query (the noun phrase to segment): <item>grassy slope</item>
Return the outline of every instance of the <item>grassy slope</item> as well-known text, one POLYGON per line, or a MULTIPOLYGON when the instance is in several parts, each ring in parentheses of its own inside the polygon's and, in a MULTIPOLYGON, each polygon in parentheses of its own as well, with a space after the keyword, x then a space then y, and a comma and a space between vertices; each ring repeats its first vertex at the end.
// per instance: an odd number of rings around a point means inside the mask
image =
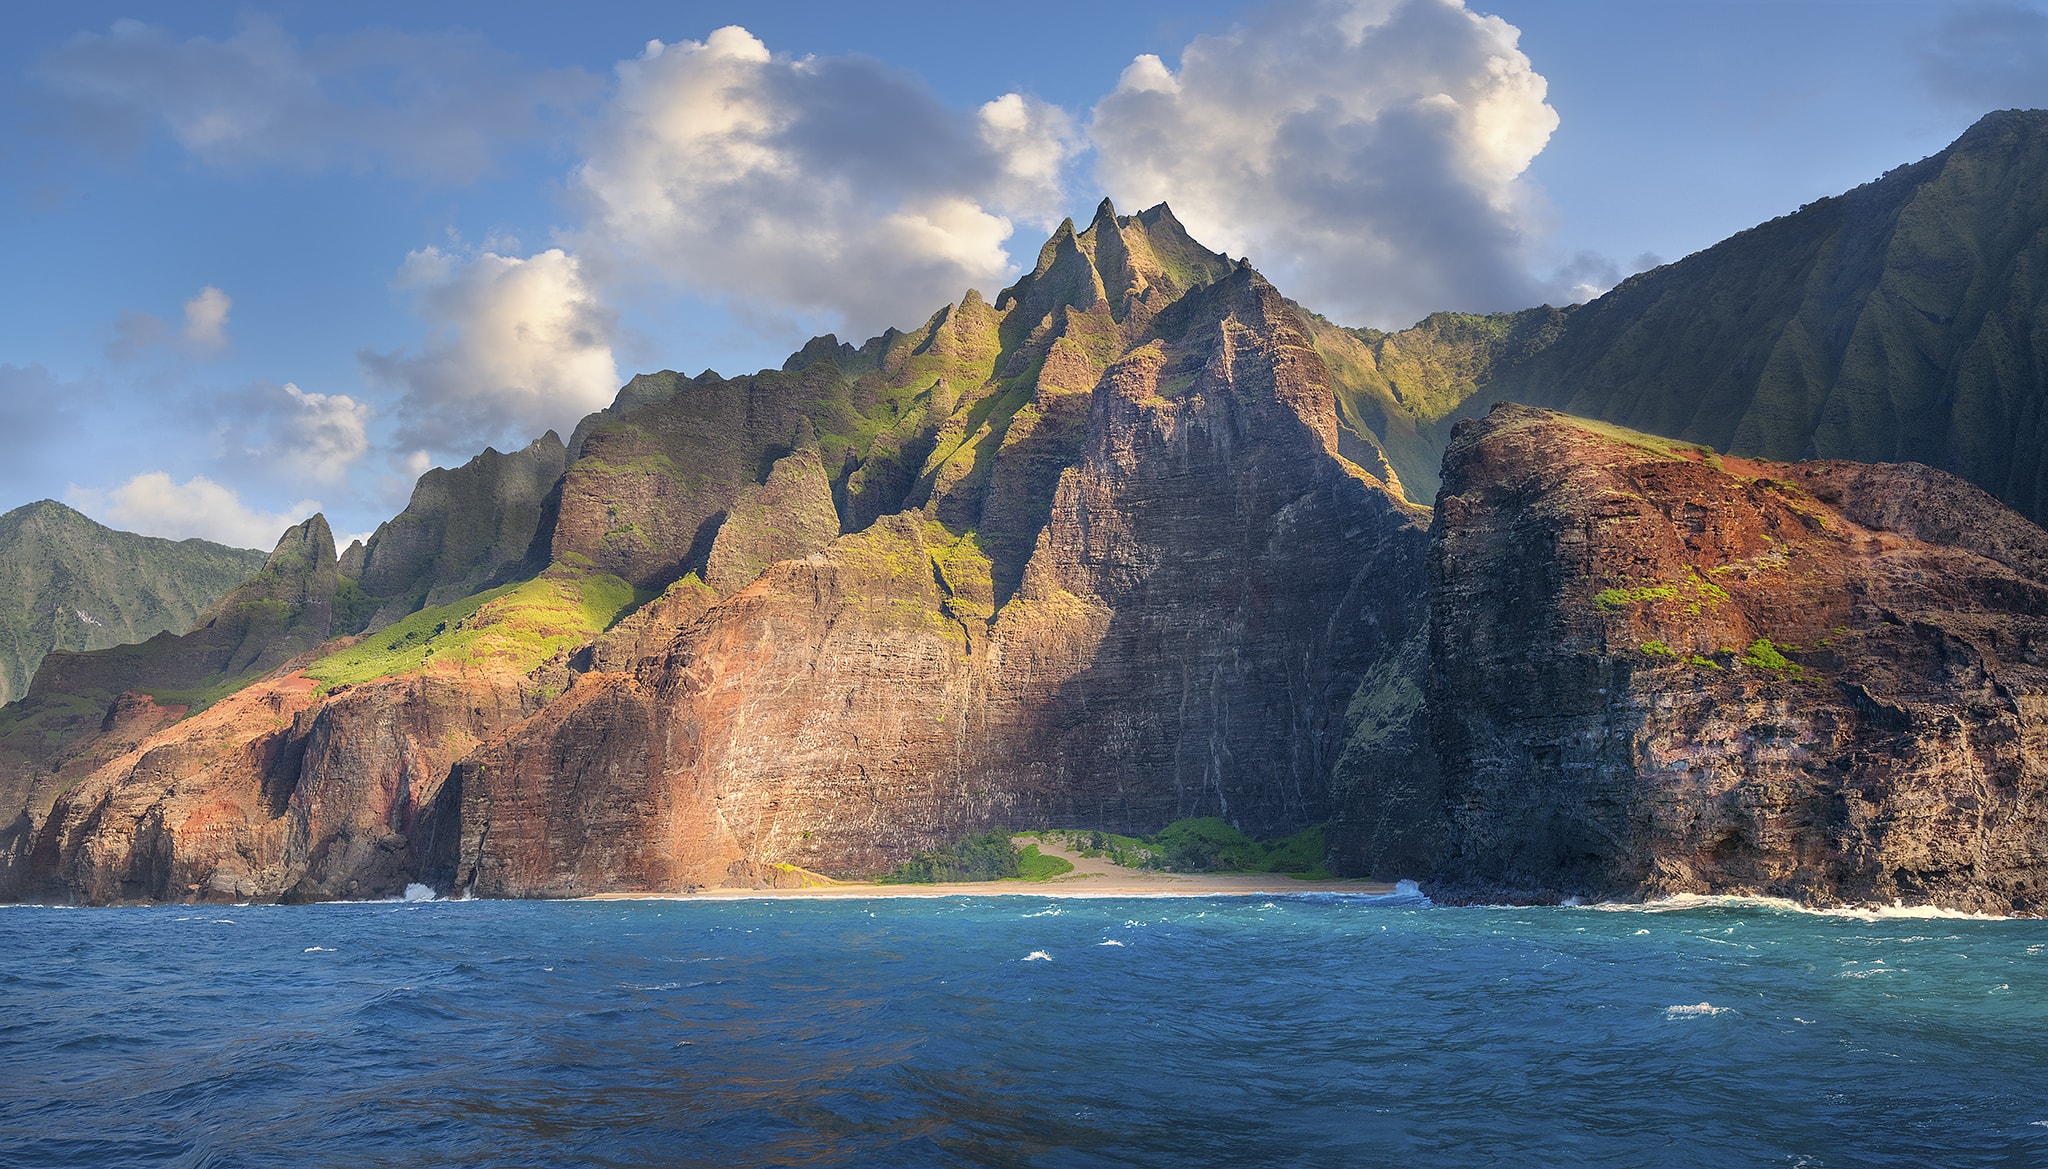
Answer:
POLYGON ((494 668, 525 672, 562 651, 584 645, 652 594, 637 591, 616 577, 601 574, 579 577, 557 570, 527 581, 501 586, 449 604, 422 610, 312 663, 304 673, 331 688, 357 684, 383 677, 432 669, 494 668))

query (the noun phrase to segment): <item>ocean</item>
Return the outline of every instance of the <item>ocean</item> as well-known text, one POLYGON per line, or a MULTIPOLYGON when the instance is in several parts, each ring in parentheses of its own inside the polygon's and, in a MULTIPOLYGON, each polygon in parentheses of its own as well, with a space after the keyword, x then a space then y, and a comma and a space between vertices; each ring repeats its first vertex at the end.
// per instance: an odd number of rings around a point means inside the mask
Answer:
POLYGON ((1408 895, 1094 899, 1033 896, 848 901, 413 902, 300 907, 0 908, 0 1161, 7 1166, 2046 1166, 2048 1158, 2048 921, 1819 914, 1742 901, 1635 908, 1450 908, 1408 895))

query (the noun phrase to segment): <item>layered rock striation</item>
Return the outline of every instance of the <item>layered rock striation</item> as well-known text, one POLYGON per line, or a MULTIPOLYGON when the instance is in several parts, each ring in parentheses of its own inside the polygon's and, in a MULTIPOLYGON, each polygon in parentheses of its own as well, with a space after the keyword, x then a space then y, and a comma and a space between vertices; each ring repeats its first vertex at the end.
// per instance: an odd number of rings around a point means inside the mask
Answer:
POLYGON ((1446 460, 1431 557, 1433 643, 1428 688, 1447 822, 1437 870, 1445 888, 1479 898, 1649 898, 1684 893, 1769 895, 1818 904, 1907 902, 1992 912, 2039 912, 2048 898, 2048 699, 2048 534, 1971 485, 1925 466, 1754 462, 1540 410, 1503 406, 1461 427, 1446 460))
POLYGON ((1063 226, 1026 279, 991 306, 970 304, 934 320, 932 348, 951 326, 950 354, 981 353, 991 366, 981 382, 932 387, 951 407, 906 491, 910 505, 797 559, 785 559, 715 606, 690 578, 656 604, 673 606, 666 640, 633 618, 595 646, 593 664, 559 701, 461 765, 463 848, 449 884, 487 895, 533 896, 768 882, 779 865, 850 876, 875 871, 912 852, 995 824, 1084 823, 1130 831, 1213 813, 1269 834, 1328 819, 1350 729, 1343 712, 1367 672, 1420 632, 1424 516, 1338 454, 1333 398, 1302 321, 1256 273, 1208 254, 1194 267, 1164 211, 1120 219, 1106 205, 1084 233, 1063 226))
POLYGON ((973 829, 1052 821, 1146 831, 1187 815, 1222 814, 1260 834, 1330 819, 1347 771, 1426 738, 1411 706, 1361 740, 1347 715, 1367 677, 1420 642, 1426 513, 1341 456, 1330 381, 1301 317, 1253 270, 1196 246, 1163 207, 1125 218, 1105 203, 1085 230, 1062 224, 1025 278, 991 303, 972 292, 915 330, 852 346, 821 337, 779 369, 739 378, 649 375, 576 430, 560 477, 543 492, 552 442, 425 478, 406 514, 327 571, 333 643, 181 710, 140 682, 112 678, 78 707, 99 730, 58 752, 13 832, 10 889, 92 900, 388 895, 415 878, 495 896, 770 883, 784 866, 862 875, 973 829))
POLYGON ((2048 535, 1953 476, 1914 465, 1755 462, 1547 411, 1505 406, 1455 432, 1434 514, 1404 498, 1430 435, 1506 369, 1536 368, 1587 312, 1435 318, 1409 337, 1344 332, 1289 303, 1254 270, 1195 244, 1164 207, 1122 217, 1105 201, 1085 229, 1062 223, 1025 277, 990 301, 971 291, 915 328, 854 345, 818 337, 774 371, 639 376, 571 435, 423 476, 405 513, 338 557, 319 516, 289 533, 260 573, 211 607, 189 635, 46 661, 25 699, 0 712, 0 897, 91 902, 391 896, 413 881, 489 897, 773 885, 795 870, 862 876, 972 831, 1042 824, 1146 833, 1183 817, 1216 815, 1259 837, 1326 823, 1333 867, 1383 877, 1431 875, 1445 895, 1539 900, 1715 891, 2032 912, 2041 904, 2044 676, 2036 654, 2048 615, 2048 535), (1378 377, 1377 415, 1352 391, 1378 377))

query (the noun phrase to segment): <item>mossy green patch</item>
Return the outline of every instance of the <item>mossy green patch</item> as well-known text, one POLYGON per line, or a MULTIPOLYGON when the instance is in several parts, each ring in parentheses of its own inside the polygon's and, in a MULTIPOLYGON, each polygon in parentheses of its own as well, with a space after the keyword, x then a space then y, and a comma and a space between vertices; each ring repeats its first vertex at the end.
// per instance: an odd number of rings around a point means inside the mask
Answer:
POLYGON ((603 573, 584 576, 550 573, 523 582, 502 586, 447 605, 424 609, 308 666, 305 674, 332 688, 425 669, 430 664, 528 671, 564 649, 586 643, 651 594, 638 592, 620 578, 603 573))
POLYGON ((1775 643, 1769 639, 1759 637, 1751 642, 1743 652, 1740 659, 1743 664, 1755 669, 1796 677, 1803 675, 1803 667, 1789 660, 1775 643))
POLYGON ((1616 609, 1633 604, 1677 599, 1678 593, 1677 587, 1658 585, 1603 589, 1594 595, 1594 602, 1605 609, 1616 609))

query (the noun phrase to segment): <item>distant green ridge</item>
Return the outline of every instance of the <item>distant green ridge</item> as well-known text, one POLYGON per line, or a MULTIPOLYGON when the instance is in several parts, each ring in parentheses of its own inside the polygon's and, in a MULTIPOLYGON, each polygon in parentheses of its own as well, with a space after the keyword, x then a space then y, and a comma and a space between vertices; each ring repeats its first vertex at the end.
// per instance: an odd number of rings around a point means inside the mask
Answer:
POLYGON ((1778 460, 1820 458, 1927 463, 1967 478, 2037 521, 2048 519, 2048 112, 2012 110, 1986 115, 1945 150, 1837 197, 1822 199, 1674 263, 1632 277, 1589 305, 1482 317, 1442 314, 1392 335, 1320 325, 1315 341, 1332 367, 1341 414, 1363 444, 1380 448, 1417 501, 1433 498, 1436 468, 1453 424, 1504 400, 1549 407, 1741 455, 1778 460))
POLYGON ((61 758, 69 748, 98 730, 122 693, 139 693, 167 706, 202 709, 327 640, 338 583, 334 545, 326 520, 319 514, 286 531, 259 571, 210 605, 187 634, 162 633, 145 642, 86 652, 56 651, 44 659, 22 700, 0 710, 0 769, 16 758, 34 763, 61 758))
POLYGON ((58 502, 43 499, 0 515, 0 705, 19 699, 45 656, 54 651, 87 651, 140 642, 160 633, 182 633, 191 627, 204 609, 262 568, 266 558, 260 551, 233 548, 199 539, 176 541, 110 529, 58 502))

